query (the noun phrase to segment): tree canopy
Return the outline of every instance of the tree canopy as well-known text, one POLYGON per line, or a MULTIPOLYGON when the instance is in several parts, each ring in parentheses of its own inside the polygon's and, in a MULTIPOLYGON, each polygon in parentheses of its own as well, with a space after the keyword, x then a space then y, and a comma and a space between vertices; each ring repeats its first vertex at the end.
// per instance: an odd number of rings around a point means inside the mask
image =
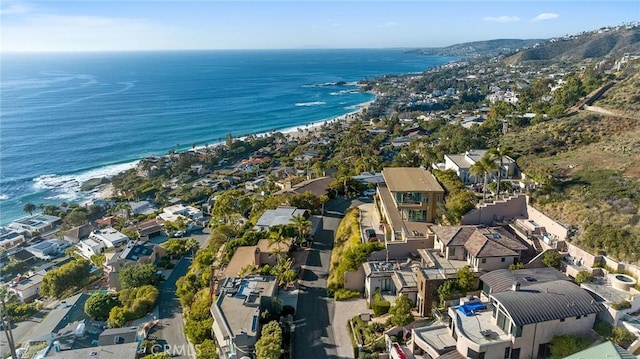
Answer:
POLYGON ((155 267, 152 264, 146 263, 144 264, 136 264, 126 267, 122 269, 119 275, 120 282, 123 288, 133 288, 140 287, 146 285, 154 284, 157 282, 158 278, 155 267))
POLYGON ((85 303, 84 308, 84 312, 90 317, 95 320, 100 321, 105 321, 109 318, 109 314, 112 308, 118 306, 120 303, 116 295, 107 293, 95 293, 89 297, 85 303))
POLYGON ((257 359, 279 359, 282 353, 282 329, 277 321, 271 321, 262 327, 262 334, 255 347, 257 359))

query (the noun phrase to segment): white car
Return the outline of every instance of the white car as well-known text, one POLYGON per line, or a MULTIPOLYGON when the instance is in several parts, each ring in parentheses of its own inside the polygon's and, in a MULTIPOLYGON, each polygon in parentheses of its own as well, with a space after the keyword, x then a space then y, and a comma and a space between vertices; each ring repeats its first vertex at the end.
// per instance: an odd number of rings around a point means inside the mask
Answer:
POLYGON ((364 191, 361 193, 365 196, 374 196, 376 194, 376 190, 374 189, 368 189, 364 191))

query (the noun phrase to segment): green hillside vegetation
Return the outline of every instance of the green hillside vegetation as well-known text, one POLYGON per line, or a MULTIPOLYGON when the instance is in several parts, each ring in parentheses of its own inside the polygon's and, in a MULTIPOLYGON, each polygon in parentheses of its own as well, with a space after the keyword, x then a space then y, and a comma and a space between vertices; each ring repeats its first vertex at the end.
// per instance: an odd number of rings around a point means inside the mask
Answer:
POLYGON ((530 195, 535 206, 559 221, 576 227, 578 231, 574 240, 582 247, 596 251, 603 251, 619 260, 640 261, 640 155, 640 127, 635 119, 581 113, 535 125, 518 132, 510 133, 503 138, 503 143, 512 148, 521 169, 542 185, 530 195))
POLYGON ((599 106, 611 110, 616 111, 624 115, 640 118, 640 60, 636 60, 627 67, 619 77, 620 84, 606 91, 602 97, 593 104, 599 106))
POLYGON ((544 46, 523 50, 511 56, 505 60, 508 63, 513 64, 521 62, 540 61, 558 62, 561 61, 570 61, 575 62, 587 59, 604 57, 608 56, 619 57, 628 52, 632 53, 640 51, 640 28, 633 29, 584 34, 568 40, 561 39, 554 42, 547 42, 544 46))

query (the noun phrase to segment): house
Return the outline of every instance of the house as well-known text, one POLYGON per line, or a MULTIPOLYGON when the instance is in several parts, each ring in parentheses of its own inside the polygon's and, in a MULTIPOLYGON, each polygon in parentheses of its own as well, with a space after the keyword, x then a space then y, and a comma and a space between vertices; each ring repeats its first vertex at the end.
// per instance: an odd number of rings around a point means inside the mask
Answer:
MULTIPOLYGON (((130 201, 129 203, 131 210, 130 209, 131 214, 135 216, 136 215, 143 214, 148 215, 154 213, 157 209, 154 207, 152 205, 149 201, 130 201)), ((125 217, 128 214, 124 213, 121 213, 121 216, 125 217)))
POLYGON ((523 289, 531 285, 564 280, 569 282, 572 280, 562 272, 554 268, 544 267, 545 268, 524 269, 514 270, 504 269, 492 271, 484 274, 479 277, 481 284, 481 289, 486 296, 496 293, 508 291, 512 289, 512 285, 516 282, 520 283, 520 288, 523 289))
POLYGON ((143 332, 139 331, 137 327, 126 327, 122 328, 113 328, 107 329, 101 332, 99 336, 98 342, 98 346, 105 346, 123 344, 140 342, 145 336, 143 332))
POLYGON ((147 221, 140 223, 132 227, 127 228, 127 229, 137 233, 140 240, 149 240, 152 238, 159 236, 164 235, 164 231, 162 225, 162 221, 157 219, 152 219, 147 221))
POLYGON ((9 224, 8 227, 13 230, 19 233, 30 235, 33 233, 37 233, 40 234, 51 230, 55 228, 60 221, 60 217, 41 214, 38 214, 30 216, 21 218, 14 221, 9 224))
POLYGON ((128 243, 130 239, 124 234, 118 231, 112 227, 108 227, 103 229, 95 230, 89 235, 89 239, 91 239, 98 242, 102 242, 106 248, 118 247, 124 245, 128 243))
POLYGON ((277 292, 277 281, 275 277, 269 276, 255 276, 242 278, 232 277, 227 278, 219 285, 219 292, 215 301, 211 306, 210 311, 213 318, 212 331, 220 359, 239 358, 245 356, 252 357, 260 331, 260 315, 264 310, 271 309, 272 301, 277 292))
POLYGON ((163 211, 156 217, 164 221, 169 221, 173 222, 181 217, 188 220, 199 221, 203 219, 203 213, 198 209, 194 207, 190 206, 185 206, 181 204, 177 204, 163 208, 163 211))
POLYGON ((413 343, 411 348, 414 354, 426 354, 434 358, 546 358, 549 354, 549 345, 555 335, 588 335, 591 331, 597 314, 604 310, 604 306, 594 300, 585 290, 566 280, 556 280, 547 282, 532 284, 523 289, 519 282, 512 283, 511 290, 494 293, 486 297, 463 298, 461 304, 448 309, 449 320, 445 322, 436 322, 428 326, 412 330, 413 343))
POLYGON ((21 303, 29 302, 35 299, 39 298, 39 290, 41 286, 44 275, 39 273, 37 273, 32 276, 21 281, 14 285, 9 285, 9 291, 15 293, 21 303))
POLYGON ((90 260, 91 256, 103 253, 106 247, 106 246, 102 241, 91 238, 87 238, 89 239, 82 240, 76 245, 81 255, 86 258, 90 260))
POLYGON ((412 238, 426 239, 428 231, 427 222, 433 222, 435 218, 438 204, 443 202, 444 190, 432 174, 424 168, 397 167, 399 168, 384 168, 382 174, 385 182, 378 185, 376 200, 379 205, 381 221, 384 225, 385 238, 390 241, 406 240, 412 238))
POLYGON ((85 359, 89 358, 110 359, 134 359, 138 357, 138 343, 127 343, 129 344, 113 345, 109 345, 60 351, 56 351, 54 346, 43 358, 64 359, 85 359))
POLYGON ((278 225, 290 225, 293 218, 299 215, 306 217, 308 216, 308 211, 304 209, 299 209, 295 207, 284 206, 280 206, 273 210, 266 210, 262 216, 258 220, 254 228, 256 230, 268 230, 272 227, 278 225))
POLYGON ((287 256, 290 250, 292 243, 292 239, 288 239, 282 243, 276 244, 271 242, 267 239, 262 239, 254 246, 242 246, 238 247, 221 275, 221 278, 232 277, 239 275, 243 268, 252 265, 259 267, 267 264, 271 266, 276 265, 279 259, 279 255, 287 256))
POLYGON ((76 227, 64 232, 63 237, 66 240, 72 243, 77 243, 81 240, 88 238, 95 228, 90 224, 85 224, 80 226, 76 227))
POLYGON ((105 261, 106 272, 109 284, 109 288, 119 290, 120 286, 119 275, 121 270, 130 265, 148 263, 155 264, 158 260, 166 255, 166 250, 160 246, 150 242, 144 243, 130 243, 120 251, 106 254, 106 263, 105 261))
MULTIPOLYGON (((465 184, 482 182, 485 177, 475 177, 470 174, 470 168, 477 162, 485 156, 488 150, 470 150, 461 155, 444 154, 444 169, 452 169, 460 178, 465 184)), ((501 171, 501 178, 511 178, 517 174, 517 167, 514 159, 508 156, 504 156, 501 171)), ((500 159, 496 159, 496 165, 500 163, 500 159)), ((491 175, 492 179, 497 173, 491 175)))
POLYGON ((498 269, 506 269, 509 265, 517 263, 521 258, 522 252, 530 248, 509 232, 501 227, 467 226, 432 226, 431 229, 435 235, 435 242, 434 247, 447 259, 466 260, 474 272, 485 271, 490 271, 498 269))
POLYGON ((358 175, 351 177, 355 180, 366 185, 373 184, 383 183, 384 181, 384 177, 383 179, 382 173, 377 173, 363 172, 358 175))
POLYGON ((25 242, 25 236, 17 231, 10 228, 4 227, 0 227, 0 250, 7 251, 17 247, 25 242))
POLYGON ((396 297, 404 294, 415 304, 417 296, 416 273, 415 275, 416 266, 410 262, 396 261, 373 261, 363 263, 365 275, 365 296, 368 304, 371 304, 377 292, 384 297, 394 300, 388 296, 396 297))
POLYGON ((245 189, 251 191, 255 191, 257 190, 264 185, 265 181, 264 175, 259 177, 253 180, 245 182, 245 189))
POLYGON ((64 248, 68 247, 68 242, 63 241, 53 239, 55 240, 46 240, 26 248, 26 250, 32 253, 36 258, 44 260, 49 260, 61 253, 63 253, 64 248))

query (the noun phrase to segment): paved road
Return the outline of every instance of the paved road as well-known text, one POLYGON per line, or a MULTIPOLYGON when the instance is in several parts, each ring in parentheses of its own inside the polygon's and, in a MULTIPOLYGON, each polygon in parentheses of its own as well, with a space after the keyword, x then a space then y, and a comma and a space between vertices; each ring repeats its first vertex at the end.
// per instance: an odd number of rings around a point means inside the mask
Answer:
POLYGON ((333 330, 331 323, 334 313, 334 304, 332 298, 327 298, 326 287, 329 269, 331 252, 334 234, 341 218, 325 216, 323 220, 323 228, 316 235, 315 240, 304 267, 300 283, 301 291, 298 297, 298 303, 295 324, 293 357, 314 359, 337 358, 333 330))
MULTIPOLYGON (((293 358, 323 359, 327 358, 336 359, 346 358, 337 354, 336 342, 334 334, 333 320, 335 313, 335 305, 333 299, 327 297, 326 288, 329 270, 331 253, 335 232, 344 213, 349 208, 364 203, 359 199, 336 198, 328 202, 325 207, 327 213, 323 218, 323 227, 316 235, 315 240, 304 267, 301 279, 301 291, 298 298, 294 339, 293 358)), ((346 325, 346 321, 339 321, 334 325, 346 325)))
MULTIPOLYGON (((160 292, 158 300, 159 316, 160 321, 159 326, 155 329, 151 335, 158 338, 161 342, 165 341, 170 347, 169 351, 174 354, 187 353, 188 342, 184 333, 184 328, 182 314, 182 308, 178 298, 175 293, 176 291, 176 280, 187 273, 191 260, 186 257, 179 261, 169 277, 159 287, 160 292)), ((176 355, 175 358, 191 358, 191 356, 185 355, 176 355)))
MULTIPOLYGON (((48 310, 45 310, 38 313, 34 316, 24 321, 16 323, 12 323, 12 329, 14 341, 16 345, 16 349, 20 347, 20 343, 30 339, 30 334, 44 318, 48 314, 48 310)), ((0 330, 0 357, 4 358, 10 351, 4 330, 0 330)))

